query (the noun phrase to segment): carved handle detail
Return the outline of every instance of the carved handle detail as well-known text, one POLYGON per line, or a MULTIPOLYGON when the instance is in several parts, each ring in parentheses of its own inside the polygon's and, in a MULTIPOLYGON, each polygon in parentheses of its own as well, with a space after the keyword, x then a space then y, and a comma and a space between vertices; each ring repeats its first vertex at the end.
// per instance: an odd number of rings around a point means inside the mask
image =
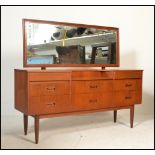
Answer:
POLYGON ((133 86, 131 85, 133 84, 127 84, 124 86, 129 87, 133 86))
POLYGON ((47 103, 47 105, 51 106, 55 106, 57 104, 54 102, 52 103, 47 103))
POLYGON ((97 99, 90 99, 89 102, 92 103, 96 103, 97 101, 97 99))
POLYGON ((47 87, 46 89, 50 91, 55 91, 56 88, 54 87, 47 87))
POLYGON ((129 96, 126 96, 125 99, 131 99, 133 97, 129 96))
POLYGON ((90 88, 98 88, 98 86, 96 85, 90 85, 90 88))

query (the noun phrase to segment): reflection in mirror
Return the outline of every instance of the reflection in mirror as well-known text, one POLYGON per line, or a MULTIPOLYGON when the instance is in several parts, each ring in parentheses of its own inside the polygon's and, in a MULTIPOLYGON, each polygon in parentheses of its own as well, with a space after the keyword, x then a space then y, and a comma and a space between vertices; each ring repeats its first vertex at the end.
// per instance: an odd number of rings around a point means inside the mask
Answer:
POLYGON ((87 28, 81 27, 66 26, 60 25, 56 25, 40 23, 35 23, 26 21, 26 25, 27 51, 27 64, 116 64, 116 31, 112 31, 104 29, 87 28))

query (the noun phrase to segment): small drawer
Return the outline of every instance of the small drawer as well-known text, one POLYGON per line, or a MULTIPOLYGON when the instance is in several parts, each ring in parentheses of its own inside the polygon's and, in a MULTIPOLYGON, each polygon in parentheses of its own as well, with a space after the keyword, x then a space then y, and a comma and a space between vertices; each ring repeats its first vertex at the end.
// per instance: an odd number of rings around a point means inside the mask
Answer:
POLYGON ((103 92, 112 91, 113 89, 113 80, 93 80, 89 81, 73 81, 72 83, 72 87, 71 89, 73 94, 76 93, 88 93, 103 92))
POLYGON ((37 114, 50 114, 55 113, 68 112, 72 111, 72 107, 70 103, 70 102, 69 98, 70 99, 69 95, 53 95, 49 96, 45 96, 35 97, 30 97, 29 102, 29 109, 28 109, 30 114, 36 115, 37 114))
POLYGON ((69 82, 58 82, 54 81, 56 82, 31 82, 29 86, 30 92, 29 90, 29 95, 32 96, 46 96, 56 94, 68 94, 70 93, 69 88, 69 82))
POLYGON ((115 91, 126 90, 136 90, 137 88, 137 84, 136 80, 115 80, 114 83, 114 89, 115 91))
POLYGON ((116 107, 119 106, 127 106, 135 104, 136 98, 136 92, 134 91, 118 91, 120 92, 115 92, 115 102, 114 103, 116 107))
POLYGON ((113 79, 114 77, 114 72, 110 71, 112 72, 106 71, 73 71, 72 74, 72 80, 87 80, 102 79, 113 79))
POLYGON ((31 73, 30 71, 28 77, 29 81, 45 81, 60 80, 70 80, 70 73, 68 72, 33 72, 31 73))
POLYGON ((142 70, 133 70, 135 71, 131 70, 125 70, 121 71, 115 71, 115 79, 125 79, 136 78, 134 79, 138 78, 142 78, 142 70))

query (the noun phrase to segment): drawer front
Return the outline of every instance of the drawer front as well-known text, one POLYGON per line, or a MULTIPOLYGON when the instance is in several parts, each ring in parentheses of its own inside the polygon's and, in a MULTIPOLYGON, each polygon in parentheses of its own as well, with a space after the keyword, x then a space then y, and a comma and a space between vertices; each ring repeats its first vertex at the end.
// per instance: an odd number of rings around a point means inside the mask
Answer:
POLYGON ((136 71, 131 70, 125 71, 126 70, 122 71, 115 71, 115 79, 123 79, 136 78, 134 79, 138 78, 142 78, 142 70, 134 70, 136 71))
POLYGON ((94 80, 90 81, 74 81, 72 82, 72 86, 71 90, 73 94, 78 93, 91 93, 102 92, 113 91, 113 81, 111 80, 94 80))
POLYGON ((136 90, 137 88, 137 84, 136 80, 115 80, 114 83, 114 89, 115 91, 126 90, 136 90))
POLYGON ((115 92, 114 104, 116 107, 121 106, 127 106, 135 104, 136 98, 136 91, 117 91, 119 92, 115 92))
POLYGON ((70 91, 69 86, 69 82, 58 82, 54 81, 56 82, 52 81, 54 82, 31 82, 29 86, 30 92, 29 90, 29 95, 32 96, 39 96, 41 95, 46 96, 56 94, 68 94, 70 93, 69 89, 70 91))
POLYGON ((29 81, 45 81, 60 80, 70 80, 70 73, 68 72, 40 72, 42 73, 37 72, 35 73, 29 73, 28 76, 29 81))
POLYGON ((72 79, 75 80, 84 80, 99 79, 113 79, 114 77, 114 72, 112 71, 73 71, 72 74, 72 79))
POLYGON ((91 93, 89 94, 78 94, 80 95, 75 94, 74 96, 74 93, 71 97, 71 103, 73 104, 74 108, 75 111, 84 110, 89 110, 98 109, 111 107, 113 106, 112 102, 112 98, 110 93, 103 94, 97 93, 99 94, 95 93, 91 93))
POLYGON ((99 94, 78 94, 80 95, 74 94, 76 95, 72 95, 71 98, 71 103, 73 104, 74 108, 75 111, 84 110, 88 110, 97 109, 99 108, 100 98, 99 94))
POLYGON ((29 102, 29 114, 35 115, 38 114, 50 114, 55 113, 68 112, 72 110, 72 107, 70 103, 70 96, 68 95, 53 95, 49 96, 42 96, 38 97, 34 96, 35 97, 30 97, 29 102))

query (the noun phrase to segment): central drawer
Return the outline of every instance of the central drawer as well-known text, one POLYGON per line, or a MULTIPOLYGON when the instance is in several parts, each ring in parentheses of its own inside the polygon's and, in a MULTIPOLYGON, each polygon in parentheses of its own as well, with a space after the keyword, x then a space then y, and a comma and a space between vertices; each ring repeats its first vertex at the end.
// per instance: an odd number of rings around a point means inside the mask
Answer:
POLYGON ((113 80, 92 80, 90 81, 72 81, 71 88, 71 90, 72 94, 83 93, 90 93, 103 92, 112 91, 113 89, 113 80))
POLYGON ((71 76, 72 78, 72 80, 84 80, 99 79, 113 79, 114 77, 114 72, 112 71, 101 71, 97 70, 99 71, 95 70, 97 71, 73 71, 71 76))
POLYGON ((68 95, 52 95, 48 96, 34 96, 29 98, 29 104, 28 109, 29 113, 33 115, 33 114, 37 115, 35 114, 50 114, 55 113, 68 112, 72 110, 72 105, 70 103, 70 96, 68 95))
POLYGON ((56 82, 58 81, 55 81, 51 82, 31 82, 29 85, 29 91, 30 89, 29 94, 31 96, 39 96, 41 95, 46 96, 56 94, 68 94, 70 93, 69 89, 70 91, 70 86, 68 81, 62 81, 56 82))
POLYGON ((71 102, 73 105, 75 111, 84 110, 91 110, 96 109, 113 107, 113 105, 112 94, 110 93, 100 94, 102 93, 90 93, 88 94, 75 94, 71 95, 71 102))

